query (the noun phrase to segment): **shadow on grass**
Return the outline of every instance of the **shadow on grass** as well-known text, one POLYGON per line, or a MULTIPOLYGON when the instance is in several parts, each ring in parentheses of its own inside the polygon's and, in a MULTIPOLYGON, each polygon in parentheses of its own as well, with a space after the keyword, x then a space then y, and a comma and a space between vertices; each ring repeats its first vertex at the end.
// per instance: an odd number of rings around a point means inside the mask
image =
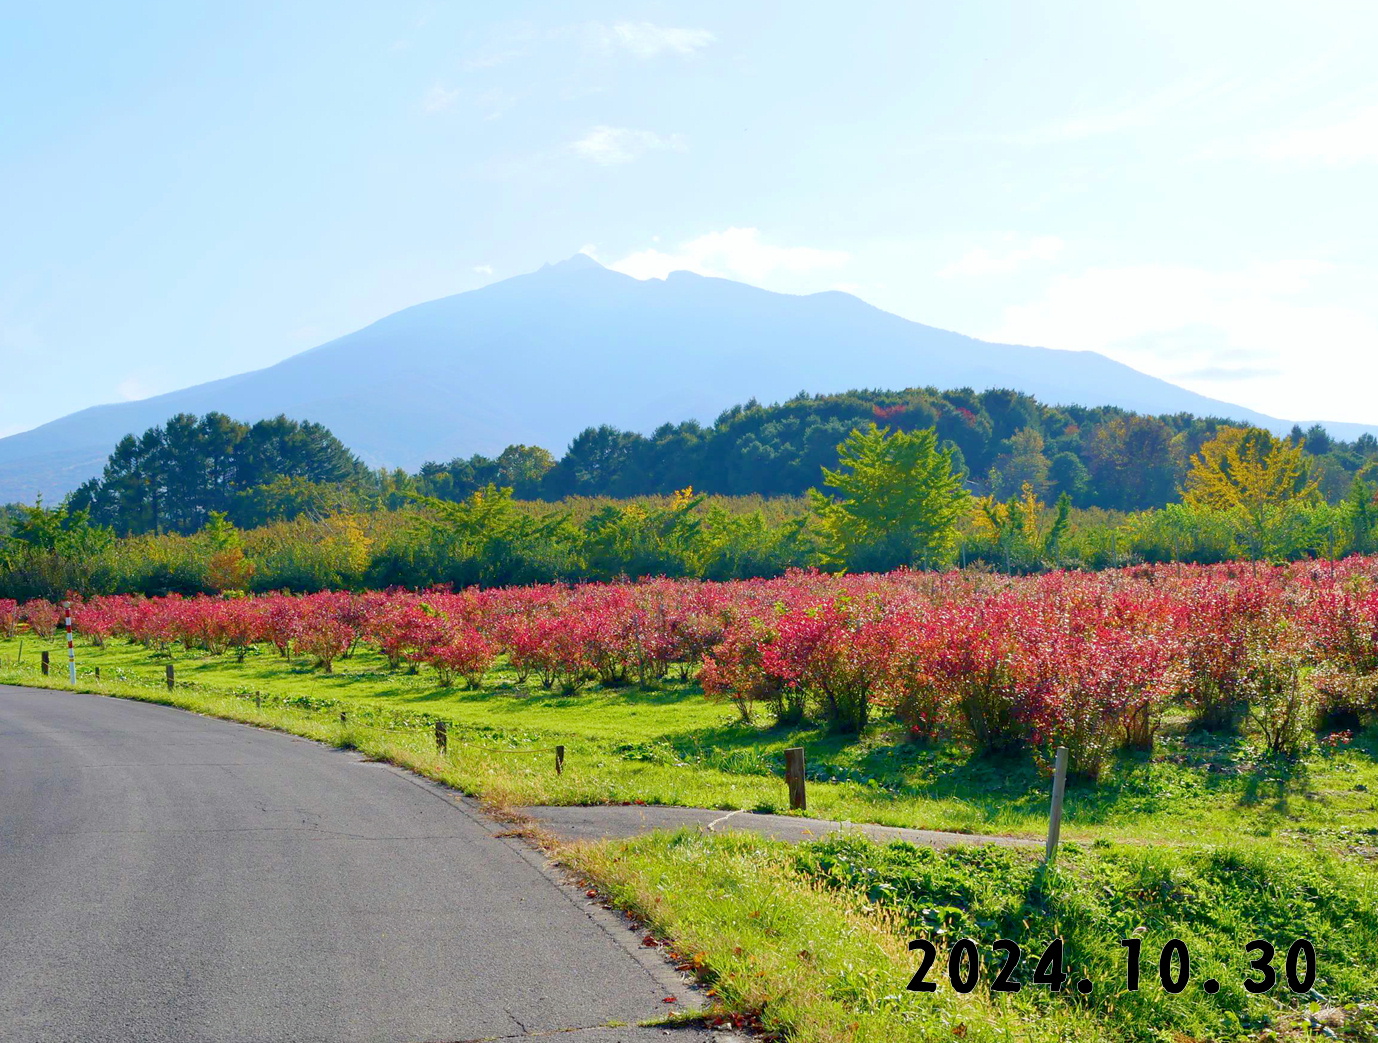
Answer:
MULTIPOLYGON (((857 799, 882 807, 898 798, 960 802, 970 809, 973 822, 993 822, 1012 813, 1043 813, 1049 800, 1051 782, 1027 752, 1001 756, 975 754, 955 744, 924 745, 907 741, 890 742, 879 727, 860 737, 833 734, 814 726, 751 727, 745 724, 689 731, 666 743, 678 756, 729 772, 783 776, 783 748, 794 745, 806 747, 810 781, 858 783, 857 799)), ((1162 741, 1156 751, 1121 751, 1098 783, 1070 778, 1067 791, 1069 819, 1093 827, 1129 817, 1146 819, 1165 814, 1179 816, 1230 802, 1248 806, 1270 800, 1274 809, 1285 814, 1308 777, 1304 766, 1255 762, 1253 748, 1238 735, 1192 735, 1162 741)))
MULTIPOLYGON (((186 665, 206 679, 221 679, 316 696, 365 699, 396 712, 446 716, 446 707, 474 707, 499 727, 508 726, 520 715, 552 710, 551 728, 585 713, 602 717, 612 754, 628 761, 684 762, 734 775, 783 777, 783 749, 795 745, 806 747, 810 781, 855 784, 848 797, 881 809, 899 799, 949 801, 968 808, 973 828, 1013 814, 1044 814, 1051 785, 1027 753, 1000 757, 975 755, 955 744, 925 745, 909 741, 894 723, 875 725, 861 736, 833 734, 814 724, 760 726, 737 722, 701 726, 704 715, 687 716, 676 709, 704 706, 704 695, 696 683, 668 680, 649 690, 633 685, 605 688, 595 683, 576 695, 541 688, 534 677, 520 684, 512 670, 499 666, 482 689, 440 688, 432 671, 391 670, 383 658, 366 652, 336 663, 337 673, 324 675, 305 658, 286 660, 269 651, 255 651, 242 666, 227 658, 185 654, 186 665), (621 742, 619 713, 642 711, 621 742)), ((1310 803, 1321 798, 1306 791, 1306 769, 1256 760, 1251 746, 1236 734, 1198 733, 1185 728, 1163 735, 1155 754, 1125 752, 1116 757, 1099 783, 1068 782, 1069 820, 1088 826, 1165 814, 1178 818, 1225 805, 1292 814, 1302 796, 1310 803)), ((1378 760, 1378 727, 1356 734, 1350 750, 1378 760)), ((523 726, 543 730, 546 726, 529 718, 523 726)), ((724 704, 719 719, 733 712, 724 704)))

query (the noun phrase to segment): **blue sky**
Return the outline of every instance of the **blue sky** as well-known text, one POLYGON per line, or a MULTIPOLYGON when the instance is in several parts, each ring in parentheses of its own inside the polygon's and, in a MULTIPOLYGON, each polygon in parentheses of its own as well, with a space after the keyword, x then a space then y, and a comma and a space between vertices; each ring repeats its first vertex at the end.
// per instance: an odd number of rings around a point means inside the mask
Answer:
POLYGON ((641 278, 684 267, 794 293, 840 287, 911 319, 991 339, 1100 351, 1195 390, 1290 418, 1378 422, 1378 120, 1378 4, 1337 2, 955 3, 236 3, 21 4, 8 0, 0 42, 0 283, 0 435, 22 430, 87 405, 152 394, 269 364, 410 304, 483 285, 582 251, 641 278))

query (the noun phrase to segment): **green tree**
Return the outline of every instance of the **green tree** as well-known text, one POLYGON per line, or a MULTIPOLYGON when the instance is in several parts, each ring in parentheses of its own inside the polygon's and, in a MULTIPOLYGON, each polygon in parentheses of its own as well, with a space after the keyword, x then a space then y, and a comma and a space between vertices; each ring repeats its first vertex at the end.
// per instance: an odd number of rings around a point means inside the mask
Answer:
POLYGON ((71 510, 67 503, 51 509, 43 507, 41 500, 32 506, 20 506, 9 535, 0 539, 0 569, 9 595, 21 597, 41 596, 56 600, 71 590, 86 592, 91 589, 93 577, 104 555, 115 542, 111 529, 92 524, 88 510, 71 510))
POLYGON ((1020 495, 1024 486, 1029 484, 1037 496, 1045 496, 1049 487, 1050 462, 1044 452, 1045 442, 1042 434, 1032 427, 1024 427, 1008 439, 1009 452, 1001 456, 991 470, 989 478, 993 494, 1002 499, 1020 495))
POLYGON ((598 579, 613 579, 623 575, 633 578, 658 575, 676 577, 699 573, 698 559, 704 549, 701 534, 703 522, 698 510, 706 498, 687 489, 676 492, 668 505, 658 506, 635 501, 621 505, 608 505, 593 515, 584 525, 586 536, 584 551, 590 572, 598 579))
POLYGON ((647 441, 641 434, 625 432, 606 424, 595 428, 588 428, 575 437, 559 464, 546 475, 545 482, 549 492, 556 496, 571 495, 625 495, 638 491, 629 480, 629 472, 639 449, 647 441))
POLYGON ((73 509, 89 509, 96 522, 114 527, 121 535, 164 532, 195 533, 214 512, 233 513, 242 524, 273 520, 278 517, 244 516, 244 494, 286 478, 310 486, 343 486, 369 480, 372 476, 324 426, 295 421, 282 416, 249 426, 214 411, 202 417, 179 413, 162 426, 150 428, 140 437, 124 436, 109 458, 101 477, 84 483, 73 496, 73 509))
POLYGON ((1353 552, 1366 554, 1378 551, 1378 491, 1356 475, 1342 506, 1343 515, 1347 523, 1350 548, 1353 552))
POLYGON ((834 497, 810 489, 810 500, 826 542, 828 562, 856 570, 886 570, 905 565, 936 564, 947 559, 955 534, 955 524, 967 509, 970 497, 964 489, 962 476, 954 470, 952 449, 940 448, 935 429, 893 433, 872 423, 866 430, 856 429, 838 448, 840 467, 836 470, 823 468, 824 484, 837 491, 834 497))
POLYGON ((108 548, 113 541, 113 533, 107 528, 92 524, 89 512, 83 509, 73 511, 65 504, 50 509, 42 507, 41 500, 32 506, 19 506, 19 518, 14 522, 8 539, 11 543, 11 550, 22 553, 53 553, 66 557, 93 557, 108 548))
POLYGON ((1067 494, 1075 505, 1084 505, 1086 494, 1089 488, 1090 475, 1082 461, 1073 453, 1064 451, 1054 456, 1050 463, 1048 477, 1055 491, 1067 494))
POLYGON ((555 466, 556 462, 552 454, 542 447, 521 445, 509 445, 496 459, 497 478, 496 485, 513 487, 515 497, 529 499, 537 495, 540 485, 546 474, 555 466))
POLYGON ((512 488, 488 485, 458 503, 419 495, 413 498, 429 510, 416 517, 413 530, 412 565, 432 582, 449 582, 459 586, 478 584, 486 586, 546 582, 582 575, 583 563, 573 556, 578 534, 564 511, 538 517, 514 504, 512 488))
POLYGON ((1155 417, 1133 415, 1110 419, 1095 428, 1087 444, 1086 455, 1096 504, 1114 509, 1131 510, 1162 506, 1173 498, 1176 473, 1171 447, 1173 432, 1163 421, 1155 417))

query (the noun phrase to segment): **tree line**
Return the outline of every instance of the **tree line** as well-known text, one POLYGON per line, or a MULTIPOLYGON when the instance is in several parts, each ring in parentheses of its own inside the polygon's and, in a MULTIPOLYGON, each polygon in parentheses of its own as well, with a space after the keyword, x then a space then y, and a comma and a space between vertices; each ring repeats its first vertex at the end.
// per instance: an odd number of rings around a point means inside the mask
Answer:
POLYGON ((294 489, 349 485, 370 480, 371 472, 323 425, 280 417, 248 425, 215 411, 200 418, 182 413, 138 436, 128 434, 117 443, 100 476, 83 483, 68 500, 72 511, 87 511, 93 521, 123 535, 164 532, 188 534, 200 531, 217 511, 243 526, 264 524, 288 514, 294 489))
MULTIPOLYGON (((707 428, 693 421, 664 425, 648 436, 603 425, 580 432, 558 459, 546 448, 512 444, 495 458, 482 455, 424 464, 417 472, 368 469, 324 426, 280 417, 248 426, 216 412, 199 418, 184 414, 119 442, 100 476, 80 486, 67 505, 120 535, 198 532, 217 511, 239 528, 352 512, 399 509, 421 497, 459 503, 488 486, 512 489, 515 499, 554 502, 573 497, 655 497, 690 488, 715 496, 802 497, 839 463, 839 447, 851 433, 873 424, 896 433, 931 430, 972 494, 1010 502, 1028 489, 1050 504, 1065 494, 1073 508, 1135 513, 1180 502, 1193 457, 1231 422, 1185 414, 1146 416, 1111 407, 1048 406, 1017 392, 919 389, 798 396, 773 406, 752 402, 730 408, 707 428)), ((1317 424, 1286 439, 1301 452, 1316 496, 1333 505, 1349 496, 1354 479, 1378 481, 1378 440, 1368 434, 1352 442, 1336 441, 1317 424)))
POLYGON ((200 531, 135 534, 119 538, 85 506, 19 507, 0 549, 0 597, 59 597, 65 592, 151 594, 379 587, 492 586, 662 576, 721 580, 777 576, 793 568, 857 571, 972 566, 1011 573, 1130 565, 1137 562, 1325 559, 1378 551, 1378 486, 1356 472, 1345 495, 1333 504, 1320 492, 1323 471, 1301 441, 1252 428, 1221 426, 1189 459, 1178 502, 1133 513, 1076 505, 1065 490, 1050 504, 1030 480, 1008 498, 973 488, 955 444, 941 441, 935 428, 906 431, 870 424, 852 430, 834 450, 838 466, 821 468, 821 483, 804 498, 722 497, 683 489, 664 497, 517 500, 511 487, 489 484, 458 501, 409 491, 395 510, 339 508, 242 530, 222 511, 212 511, 200 531))
MULTIPOLYGON (((686 486, 717 495, 801 496, 819 483, 822 470, 838 465, 838 447, 852 431, 874 423, 894 431, 933 430, 941 444, 954 450, 954 464, 975 494, 1007 499, 1019 495, 1027 483, 1039 497, 1052 501, 1065 492, 1074 507, 1136 512, 1177 502, 1194 454, 1223 427, 1240 426, 1223 418, 1203 418, 1185 413, 1162 416, 1139 415, 1116 407, 1049 406, 1028 395, 1002 389, 983 391, 918 388, 901 391, 854 391, 829 395, 800 395, 784 403, 765 405, 752 401, 725 411, 707 428, 694 421, 664 425, 648 436, 607 426, 590 427, 576 437, 558 461, 543 449, 514 445, 494 460, 480 455, 424 465, 415 476, 394 476, 427 495, 459 500, 488 484, 512 487, 519 498, 553 500, 573 495, 622 497, 670 494, 686 486)), ((1366 434, 1351 444, 1331 438, 1319 424, 1305 431, 1294 429, 1290 439, 1305 451, 1320 494, 1332 504, 1346 496, 1353 478, 1378 479, 1378 439, 1366 434)))

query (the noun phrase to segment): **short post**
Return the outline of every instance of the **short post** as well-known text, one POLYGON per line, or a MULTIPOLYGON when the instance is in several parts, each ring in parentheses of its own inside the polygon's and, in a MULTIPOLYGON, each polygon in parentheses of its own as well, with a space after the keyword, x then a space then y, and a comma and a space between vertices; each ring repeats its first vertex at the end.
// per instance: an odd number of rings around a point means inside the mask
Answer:
POLYGON ((262 696, 260 692, 255 692, 255 700, 256 710, 261 710, 262 706, 262 696))
POLYGON ((339 713, 339 721, 342 727, 347 725, 347 714, 344 710, 339 713))
POLYGON ((562 774, 565 754, 565 746, 557 744, 555 747, 555 765, 557 774, 562 774))
POLYGON ((99 681, 101 678, 101 669, 98 665, 94 669, 95 680, 99 681))
POLYGON ((442 753, 446 753, 448 748, 447 727, 445 721, 437 721, 435 725, 435 741, 438 752, 442 753))
POLYGON ((50 671, 50 660, 49 653, 46 649, 41 652, 41 658, 40 667, 42 675, 48 675, 50 671))
POLYGON ((803 747, 797 747, 784 750, 787 783, 791 810, 806 810, 805 771, 805 756, 803 747))
POLYGON ((67 642, 69 673, 69 681, 74 687, 76 683, 76 667, 74 651, 72 618, 70 601, 64 601, 63 604, 67 642))
POLYGON ((166 665, 165 672, 166 686, 169 691, 173 691, 175 684, 175 669, 173 664, 170 663, 166 665))
POLYGON ((1045 863, 1051 862, 1054 858, 1059 841, 1068 758, 1068 749, 1064 746, 1059 746, 1056 751, 1049 828, 1045 851, 1045 863))

